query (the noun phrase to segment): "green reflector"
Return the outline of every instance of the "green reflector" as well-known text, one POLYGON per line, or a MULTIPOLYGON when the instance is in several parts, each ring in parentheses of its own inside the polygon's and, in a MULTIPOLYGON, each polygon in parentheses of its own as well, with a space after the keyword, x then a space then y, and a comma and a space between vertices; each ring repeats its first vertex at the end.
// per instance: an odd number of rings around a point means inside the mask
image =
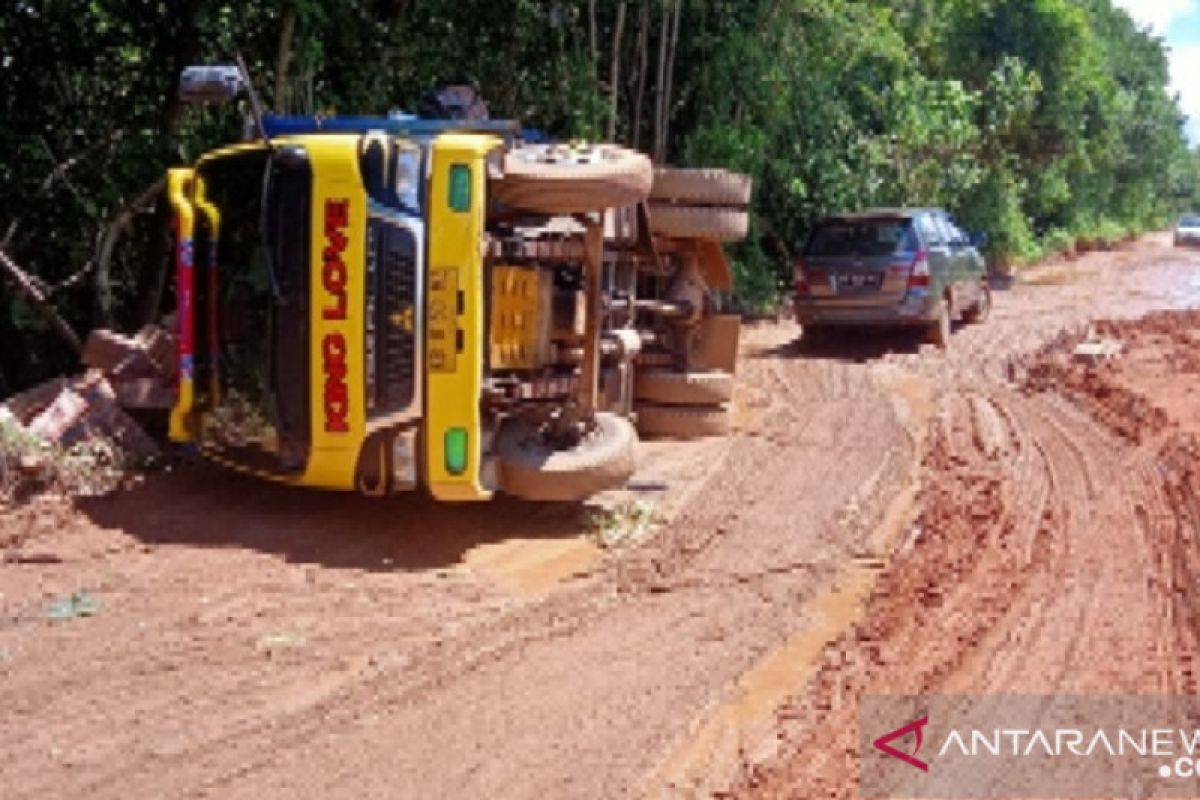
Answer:
POLYGON ((453 475, 461 475, 466 472, 468 461, 468 435, 466 430, 461 428, 454 428, 447 431, 444 438, 445 462, 447 472, 453 475))
POLYGON ((471 202, 471 171, 469 166, 462 164, 455 164, 450 167, 449 180, 449 204, 452 210, 459 212, 466 212, 470 210, 471 202))

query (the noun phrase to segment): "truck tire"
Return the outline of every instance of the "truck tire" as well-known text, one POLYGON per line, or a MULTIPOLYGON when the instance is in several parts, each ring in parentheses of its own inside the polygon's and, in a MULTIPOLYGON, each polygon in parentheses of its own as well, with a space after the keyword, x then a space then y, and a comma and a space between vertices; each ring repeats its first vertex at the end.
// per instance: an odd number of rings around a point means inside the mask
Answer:
POLYGON ((623 486, 635 472, 637 435, 629 420, 613 414, 599 413, 596 417, 596 428, 578 446, 570 450, 555 450, 549 447, 531 426, 521 420, 514 420, 506 424, 497 437, 494 448, 500 464, 500 488, 505 493, 526 500, 545 502, 579 502, 598 493, 623 486))
POLYGON ((733 376, 727 372, 715 370, 679 372, 647 369, 638 372, 635 379, 635 399, 667 405, 705 405, 725 403, 732 399, 733 385, 733 376))
POLYGON ((692 169, 660 168, 655 170, 650 196, 651 200, 685 203, 707 206, 746 206, 750 202, 752 181, 749 176, 722 169, 692 169))
POLYGON ((653 175, 651 163, 645 155, 616 145, 571 146, 567 145, 527 145, 510 150, 505 157, 504 176, 493 185, 493 196, 514 208, 537 213, 556 215, 583 213, 638 204, 648 197, 653 175))
POLYGON ((727 208, 652 204, 649 209, 651 231, 658 236, 680 239, 702 239, 720 242, 740 241, 747 236, 749 221, 748 213, 744 210, 727 208))
POLYGON ((732 428, 731 411, 728 405, 671 405, 648 403, 641 403, 636 406, 638 432, 647 437, 686 440, 727 435, 732 428))

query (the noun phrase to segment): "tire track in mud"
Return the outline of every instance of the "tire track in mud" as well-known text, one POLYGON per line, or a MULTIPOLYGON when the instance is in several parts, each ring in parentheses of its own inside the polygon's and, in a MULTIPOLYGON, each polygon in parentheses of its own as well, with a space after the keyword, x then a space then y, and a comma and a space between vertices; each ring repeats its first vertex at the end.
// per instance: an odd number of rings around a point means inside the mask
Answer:
POLYGON ((735 794, 744 797, 850 797, 855 791, 858 698, 866 694, 923 694, 1138 693, 1194 690, 1198 618, 1187 591, 1200 573, 1195 543, 1200 532, 1200 445, 1193 434, 1154 434, 1141 423, 1154 417, 1114 386, 1092 382, 1104 409, 1072 397, 1023 392, 1003 383, 944 381, 933 445, 925 459, 924 510, 915 547, 896 557, 871 602, 868 619, 829 650, 815 682, 780 715, 779 735, 785 756, 746 771, 735 794))

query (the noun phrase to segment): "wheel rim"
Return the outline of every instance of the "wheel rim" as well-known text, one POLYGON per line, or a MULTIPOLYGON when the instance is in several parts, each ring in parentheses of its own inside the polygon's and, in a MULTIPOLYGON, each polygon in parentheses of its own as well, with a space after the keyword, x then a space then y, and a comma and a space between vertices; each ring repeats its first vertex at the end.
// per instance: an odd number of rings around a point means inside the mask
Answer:
POLYGON ((523 148, 516 152, 515 156, 519 162, 531 164, 577 166, 587 165, 615 161, 619 155, 604 145, 536 145, 523 148))

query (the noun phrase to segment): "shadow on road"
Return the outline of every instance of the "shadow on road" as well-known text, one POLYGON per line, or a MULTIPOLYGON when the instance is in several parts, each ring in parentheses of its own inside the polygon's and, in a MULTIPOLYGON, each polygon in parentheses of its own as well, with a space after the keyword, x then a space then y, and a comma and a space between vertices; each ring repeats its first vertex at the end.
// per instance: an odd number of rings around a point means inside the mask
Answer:
POLYGON ((924 340, 922 332, 901 330, 853 329, 834 329, 805 335, 784 345, 758 353, 757 358, 807 358, 855 363, 865 363, 896 354, 917 354, 924 340))
POLYGON ((578 536, 588 528, 589 507, 578 504, 533 504, 501 497, 489 503, 465 504, 439 503, 420 493, 380 499, 288 487, 236 475, 208 465, 195 465, 151 478, 141 485, 113 496, 78 500, 78 508, 98 526, 119 529, 148 544, 246 548, 280 556, 292 562, 318 564, 326 567, 386 572, 433 570, 456 566, 472 548, 511 540, 568 539, 578 536))

